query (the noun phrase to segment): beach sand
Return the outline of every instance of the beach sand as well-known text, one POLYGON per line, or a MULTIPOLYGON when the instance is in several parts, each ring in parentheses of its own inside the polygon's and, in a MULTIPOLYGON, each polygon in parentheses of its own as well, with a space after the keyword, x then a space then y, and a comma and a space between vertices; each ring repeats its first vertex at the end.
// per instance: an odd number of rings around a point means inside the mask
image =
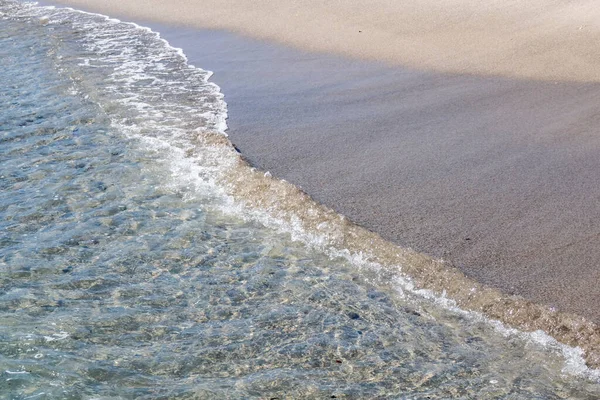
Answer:
POLYGON ((495 2, 483 9, 469 1, 419 2, 420 7, 379 3, 367 6, 345 1, 324 5, 309 1, 288 1, 267 13, 268 2, 202 2, 202 7, 191 2, 167 1, 123 2, 69 0, 59 2, 141 22, 150 21, 173 45, 183 48, 191 63, 216 72, 213 81, 221 86, 229 106, 230 139, 251 163, 299 186, 313 197, 393 242, 448 261, 478 281, 534 301, 579 314, 599 322, 600 234, 600 188, 598 184, 600 137, 598 133, 600 94, 594 47, 599 43, 598 12, 589 1, 566 5, 559 2, 495 2), (262 39, 256 40, 223 31, 184 28, 222 28, 262 39), (294 50, 275 42, 297 45, 294 50))
POLYGON ((597 45, 600 41, 600 9, 594 0, 563 1, 559 0, 499 0, 482 2, 477 0, 362 1, 342 0, 332 1, 310 0, 287 0, 274 2, 266 0, 206 0, 200 1, 178 0, 60 0, 58 2, 110 14, 191 27, 225 29, 254 37, 293 45, 310 51, 331 52, 422 69, 465 74, 482 74, 547 80, 596 81, 600 80, 600 71, 597 67, 597 45))

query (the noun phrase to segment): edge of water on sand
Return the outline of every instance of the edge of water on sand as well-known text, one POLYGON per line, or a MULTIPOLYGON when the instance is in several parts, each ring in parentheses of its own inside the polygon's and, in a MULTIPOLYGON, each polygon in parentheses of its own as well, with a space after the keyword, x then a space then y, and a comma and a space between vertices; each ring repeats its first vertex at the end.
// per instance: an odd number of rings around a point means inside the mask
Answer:
MULTIPOLYGON (((343 216, 316 202, 298 188, 285 181, 273 178, 270 173, 253 169, 235 149, 226 136, 226 108, 217 118, 216 130, 199 132, 197 140, 204 150, 214 153, 216 165, 214 180, 228 200, 221 205, 224 212, 233 213, 243 218, 255 220, 278 230, 291 234, 292 238, 335 257, 341 256, 353 262, 358 269, 365 268, 378 271, 381 281, 392 280, 400 292, 409 291, 431 300, 444 307, 477 319, 484 319, 506 335, 519 335, 563 354, 566 360, 565 371, 595 379, 600 379, 600 372, 586 367, 596 368, 600 367, 600 329, 594 324, 579 316, 559 312, 549 307, 533 303, 516 296, 510 296, 471 280, 451 265, 386 241, 376 234, 353 223, 343 216)), ((181 49, 176 49, 184 60, 186 56, 181 49)), ((205 79, 207 83, 212 73, 207 73, 205 79)), ((132 23, 136 28, 148 29, 132 23)), ((215 89, 219 87, 213 83, 215 89)))

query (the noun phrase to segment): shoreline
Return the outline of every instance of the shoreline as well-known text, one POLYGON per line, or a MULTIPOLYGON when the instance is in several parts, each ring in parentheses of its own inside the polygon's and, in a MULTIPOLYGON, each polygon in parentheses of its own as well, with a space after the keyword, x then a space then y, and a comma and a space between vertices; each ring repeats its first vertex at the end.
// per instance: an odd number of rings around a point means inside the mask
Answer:
POLYGON ((452 264, 476 281, 532 301, 599 321, 600 315, 594 301, 600 294, 596 286, 594 259, 600 259, 600 251, 584 239, 600 228, 592 225, 591 216, 600 212, 585 196, 600 196, 600 192, 592 186, 600 166, 592 150, 600 145, 591 132, 577 133, 593 116, 591 105, 600 95, 599 85, 530 83, 499 78, 480 78, 439 75, 328 56, 312 55, 223 32, 190 30, 150 23, 174 46, 183 48, 191 64, 215 71, 212 80, 220 86, 229 105, 228 136, 250 164, 300 187, 314 199, 391 242, 452 264), (561 109, 571 107, 566 115, 561 109))
MULTIPOLYGON (((190 60, 190 64, 191 63, 200 67, 210 69, 216 70, 217 75, 220 75, 220 70, 216 68, 212 68, 200 61, 194 58, 199 56, 190 57, 191 54, 190 49, 185 46, 181 46, 175 43, 168 37, 163 36, 173 44, 178 47, 183 47, 184 51, 190 60)), ((243 146, 240 146, 244 156, 248 157, 250 161, 256 164, 260 167, 269 170, 273 171, 275 175, 281 177, 285 177, 285 171, 278 171, 274 169, 270 168, 264 168, 264 166, 260 165, 261 161, 260 156, 256 157, 256 155, 248 154, 248 152, 244 150, 243 146), (256 158, 253 161, 253 155, 256 158)), ((227 97, 229 92, 234 97, 239 96, 239 98, 242 98, 244 94, 245 89, 247 93, 247 89, 248 88, 244 89, 243 85, 232 91, 229 91, 221 85, 216 76, 212 79, 222 87, 224 92, 227 97)), ((268 116, 259 118, 256 117, 256 110, 251 108, 251 109, 247 110, 247 116, 243 118, 248 118, 252 119, 252 115, 254 115, 255 120, 254 122, 259 124, 259 126, 264 126, 264 121, 273 121, 273 119, 268 119, 273 117, 273 115, 268 116)), ((241 119, 240 121, 235 123, 236 126, 230 126, 230 138, 235 142, 237 141, 234 136, 235 136, 232 131, 232 127, 237 132, 241 132, 245 129, 247 129, 249 123, 247 119, 244 123, 241 119)), ((504 312, 505 313, 507 312, 506 308, 502 311, 495 309, 491 308, 493 309, 485 310, 486 316, 492 314, 492 318, 497 318, 501 320, 506 322, 506 321, 511 319, 511 317, 506 315, 502 316, 497 314, 504 312)), ((570 326, 569 329, 579 327, 587 331, 588 328, 580 326, 583 324, 578 318, 568 319, 572 321, 563 326, 570 326)), ((375 87, 371 87, 375 93, 371 94, 377 97, 381 92, 382 87, 387 87, 387 83, 390 81, 385 81, 380 82, 380 85, 375 87)), ((421 76, 421 79, 423 80, 424 73, 413 71, 409 71, 406 75, 408 80, 412 80, 416 74, 417 76, 421 76)), ((318 192, 316 196, 315 193, 311 193, 311 189, 306 191, 318 201, 326 204, 327 205, 331 206, 331 200, 327 201, 323 201, 319 197, 318 192)), ((258 143, 258 147, 264 147, 266 140, 271 143, 273 143, 273 136, 274 132, 270 132, 270 137, 260 139, 264 141, 258 143)), ((553 89, 558 91, 554 92, 552 91, 552 87, 550 86, 550 89, 546 88, 546 90, 549 90, 551 94, 555 94, 564 91, 565 89, 569 89, 568 85, 553 89)), ((293 121, 295 125, 292 130, 297 131, 302 124, 303 124, 301 120, 293 121)), ((349 89, 343 82, 335 81, 334 83, 338 85, 343 85, 337 89, 342 89, 345 91, 349 89)), ((455 85, 450 85, 451 90, 455 90, 463 86, 461 82, 457 83, 455 81, 455 85)), ((183 35, 185 40, 189 43, 194 43, 194 41, 188 33, 183 35), (187 39, 184 37, 187 36, 187 39)), ((582 90, 582 86, 577 86, 569 88, 575 93, 579 93, 582 90)), ((539 327, 540 322, 543 326, 543 321, 537 320, 532 322, 531 328, 539 327)), ((321 79, 320 86, 325 87, 333 83, 326 80, 321 79)), ((284 155, 285 157, 289 157, 290 152, 286 149, 278 155, 280 156, 284 155)), ((473 88, 481 87, 481 82, 470 82, 473 88)), ((533 305, 521 304, 522 309, 528 309, 531 307, 535 308, 537 306, 533 305)), ((342 103, 348 103, 349 99, 347 95, 342 99, 342 103)), ((558 318, 558 314, 551 312, 549 313, 551 319, 554 314, 554 318, 558 318)), ((240 114, 234 114, 230 107, 230 117, 235 117, 240 114)), ((313 85, 307 89, 314 91, 315 90, 315 86, 319 87, 319 85, 314 85, 314 82, 313 85)), ((428 79, 436 82, 439 81, 439 78, 433 78, 429 77, 428 79)), ((569 334, 575 334, 577 337, 581 332, 572 331, 574 332, 569 332, 569 334)), ((556 336, 560 336, 560 331, 558 335, 550 330, 548 333, 553 334, 556 336)), ((255 79, 255 81, 251 83, 256 86, 260 82, 255 82, 259 79, 255 79)), ((288 168, 288 170, 295 170, 292 168, 288 165, 289 166, 283 166, 284 168, 288 168)), ((360 70, 365 66, 360 64, 357 69, 360 70)), ((256 142, 256 137, 254 136, 249 140, 256 142)), ((436 290, 444 290, 443 284, 442 287, 437 287, 436 290)), ((173 29, 181 33, 183 31, 179 28, 173 29)), ((398 78, 393 74, 389 78, 394 79, 398 78)), ((597 360, 593 360, 590 364, 597 364, 597 360)), ((492 289, 491 296, 497 296, 492 289)), ((164 33, 164 29, 159 29, 162 35, 164 33)), ((542 319, 548 317, 542 313, 542 319)), ((513 324, 512 325, 516 325, 521 328, 523 325, 519 326, 519 323, 513 324)), ((510 85, 516 84, 510 81, 509 88, 510 90, 510 85)), ((345 112, 347 113, 341 116, 342 117, 347 116, 348 111, 345 112)), ((293 179, 289 179, 292 183, 296 183, 293 179)), ((451 271, 446 272, 451 275, 454 273, 451 271)), ((454 288, 460 292, 461 292, 461 288, 454 288)), ((274 84, 270 86, 266 85, 269 87, 274 86, 281 86, 274 84)), ((287 91, 290 89, 282 88, 283 91, 287 91)), ((308 143, 314 148, 314 143, 308 143)), ((435 267, 436 268, 440 268, 445 269, 443 265, 440 267, 435 267)), ((507 86, 503 86, 504 90, 507 90, 507 86)), ((522 91, 517 93, 520 95, 523 95, 522 91)), ((325 184, 330 184, 331 182, 325 181, 325 184)), ((462 295, 469 297, 469 295, 463 293, 462 295)), ((295 92, 293 98, 297 98, 296 94, 295 92)), ((341 129, 338 127, 334 127, 339 131, 341 129)), ((358 134, 361 132, 354 132, 356 138, 356 134, 358 134)), ((261 60, 261 56, 255 58, 261 60)), ((360 225, 366 225, 360 222, 362 221, 356 221, 362 224, 360 225)), ((277 100, 279 98, 276 96, 273 97, 277 100)), ((304 82, 304 85, 309 85, 308 83, 304 82)), ((297 144, 297 142, 290 142, 293 144, 297 144)), ((460 298, 461 293, 453 293, 458 294, 460 298)), ((231 106, 232 104, 230 100, 228 100, 231 106)), ((429 287, 433 285, 431 281, 429 287)), ((433 286, 437 286, 434 281, 433 286)), ((495 103, 493 104, 496 106, 499 104, 495 103)), ((352 220, 356 220, 356 218, 351 218, 352 220)), ((425 262, 427 263, 431 262, 431 260, 425 262)), ((462 305, 460 300, 457 301, 462 305)), ((452 79, 460 79, 455 77, 452 79)), ((571 92, 570 96, 574 96, 571 92)), ((238 136, 238 140, 239 140, 241 136, 238 136)), ((349 155, 346 151, 345 155, 349 155)), ((299 186, 305 187, 303 184, 299 186)), ((438 286, 441 282, 437 282, 438 286)), ((534 88, 539 88, 539 85, 534 88)), ((314 134, 312 139, 315 139, 314 134)), ((239 40, 239 38, 232 40, 239 40)), ((288 91, 288 98, 290 94, 288 91)), ((468 79, 474 79, 472 78, 465 78, 468 79)), ((444 82, 447 79, 443 79, 444 82)), ((586 103, 583 100, 582 103, 586 103)), ((368 225, 367 228, 371 228, 368 225)), ((565 309, 562 306, 561 309, 565 309)), ((594 92, 592 95, 596 94, 594 92)), ((262 104, 257 104, 260 106, 262 104)), ((387 239, 385 235, 383 236, 387 239)), ((590 330, 594 328, 589 328, 590 330)), ((569 341, 567 339, 567 344, 569 341)), ((361 89, 360 87, 357 89, 361 89)), ((542 98, 545 96, 541 96, 542 98)), ((591 334, 593 335, 593 331, 591 334)), ((436 264, 435 262, 432 263, 436 264)), ((206 32, 203 33, 206 34, 206 32)), ((264 53, 261 54, 264 55, 264 53)), ((313 73, 315 72, 311 71, 313 73)), ((357 73, 359 72, 355 71, 357 73)), ((373 83, 369 82, 371 84, 373 83)), ((434 95, 437 96, 437 94, 434 95)), ((277 112, 274 113, 277 114, 277 112)), ((346 141, 346 139, 343 140, 346 141)), ((266 45, 269 46, 271 45, 266 45)), ((238 61, 240 60, 235 60, 238 61)), ((438 93, 440 92, 435 92, 438 93)), ((309 114, 311 113, 306 113, 309 114)), ((315 132, 318 133, 320 132, 315 132)), ((485 289, 488 290, 490 289, 485 289)))

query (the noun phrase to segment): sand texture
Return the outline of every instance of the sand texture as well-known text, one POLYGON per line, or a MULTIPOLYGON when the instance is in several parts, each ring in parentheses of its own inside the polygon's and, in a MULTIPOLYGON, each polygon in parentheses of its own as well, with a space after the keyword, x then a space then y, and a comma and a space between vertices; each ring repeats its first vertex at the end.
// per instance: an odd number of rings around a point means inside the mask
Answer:
POLYGON ((141 19, 195 27, 226 29, 257 38, 268 39, 314 51, 330 52, 417 68, 445 72, 527 78, 541 80, 600 81, 600 70, 597 66, 600 43, 600 8, 595 0, 564 1, 560 0, 495 0, 490 1, 468 0, 438 0, 394 1, 386 0, 354 1, 288 0, 282 1, 246 0, 60 0, 59 3, 141 19))

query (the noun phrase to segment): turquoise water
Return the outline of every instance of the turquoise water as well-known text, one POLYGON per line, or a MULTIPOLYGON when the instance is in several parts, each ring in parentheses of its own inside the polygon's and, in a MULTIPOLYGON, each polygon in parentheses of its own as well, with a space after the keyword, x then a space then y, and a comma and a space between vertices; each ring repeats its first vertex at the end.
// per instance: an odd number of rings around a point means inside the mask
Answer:
POLYGON ((334 398, 591 399, 600 397, 600 386, 574 350, 560 346, 542 334, 521 334, 405 290, 394 272, 358 265, 349 257, 328 255, 293 235, 293 229, 265 227, 260 219, 242 211, 215 178, 231 161, 216 148, 203 145, 202 134, 223 131, 226 108, 217 86, 207 82, 210 73, 187 65, 185 57, 149 30, 94 15, 0 0, 0 189, 0 399, 237 399, 246 398, 313 399, 334 398))

